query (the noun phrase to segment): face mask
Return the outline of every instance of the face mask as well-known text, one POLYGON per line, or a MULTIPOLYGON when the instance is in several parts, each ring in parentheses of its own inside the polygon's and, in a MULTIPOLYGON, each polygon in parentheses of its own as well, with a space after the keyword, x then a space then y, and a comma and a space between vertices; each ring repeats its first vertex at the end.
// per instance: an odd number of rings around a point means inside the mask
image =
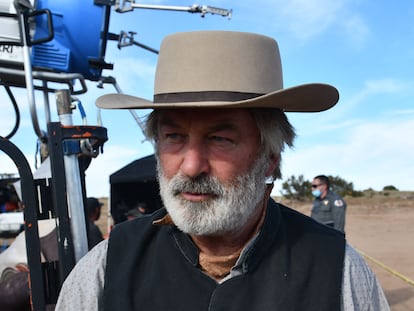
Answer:
POLYGON ((321 196, 321 191, 318 189, 312 191, 312 195, 317 198, 321 196))

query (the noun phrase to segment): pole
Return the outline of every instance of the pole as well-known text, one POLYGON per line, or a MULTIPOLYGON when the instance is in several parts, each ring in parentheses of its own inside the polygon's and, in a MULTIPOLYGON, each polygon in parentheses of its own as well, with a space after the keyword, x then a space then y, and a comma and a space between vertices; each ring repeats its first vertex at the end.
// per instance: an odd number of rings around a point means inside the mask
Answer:
MULTIPOLYGON (((68 206, 69 210, 70 222, 73 240, 75 260, 77 262, 88 252, 88 248, 86 228, 85 219, 83 195, 79 164, 77 154, 64 154, 64 162, 66 182, 68 206)), ((73 125, 72 117, 71 98, 68 90, 59 90, 54 94, 56 95, 57 109, 61 125, 64 126, 69 126, 73 125)))

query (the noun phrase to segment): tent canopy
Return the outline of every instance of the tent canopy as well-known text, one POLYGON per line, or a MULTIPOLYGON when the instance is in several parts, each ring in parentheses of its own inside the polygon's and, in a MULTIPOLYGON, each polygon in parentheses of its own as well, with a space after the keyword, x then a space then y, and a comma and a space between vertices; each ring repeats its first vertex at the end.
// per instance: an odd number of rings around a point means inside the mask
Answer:
POLYGON ((125 213, 129 210, 136 207, 141 202, 145 203, 151 212, 156 210, 163 206, 159 193, 159 185, 157 180, 156 165, 156 160, 154 155, 150 155, 133 161, 114 173, 110 175, 111 193, 111 213, 114 220, 115 224, 126 220, 125 213))
POLYGON ((142 182, 156 182, 156 160, 154 155, 150 155, 133 161, 119 170, 110 175, 110 184, 126 183, 139 181, 142 182))

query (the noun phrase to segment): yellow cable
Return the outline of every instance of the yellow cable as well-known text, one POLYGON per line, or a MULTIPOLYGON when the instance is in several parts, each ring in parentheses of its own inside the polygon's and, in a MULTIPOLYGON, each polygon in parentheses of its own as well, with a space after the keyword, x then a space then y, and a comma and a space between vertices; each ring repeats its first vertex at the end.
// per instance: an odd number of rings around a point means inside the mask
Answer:
POLYGON ((378 260, 368 255, 362 251, 356 248, 355 248, 361 255, 372 261, 383 268, 384 269, 394 275, 398 277, 409 284, 414 286, 414 281, 407 277, 403 275, 397 271, 389 267, 378 260))

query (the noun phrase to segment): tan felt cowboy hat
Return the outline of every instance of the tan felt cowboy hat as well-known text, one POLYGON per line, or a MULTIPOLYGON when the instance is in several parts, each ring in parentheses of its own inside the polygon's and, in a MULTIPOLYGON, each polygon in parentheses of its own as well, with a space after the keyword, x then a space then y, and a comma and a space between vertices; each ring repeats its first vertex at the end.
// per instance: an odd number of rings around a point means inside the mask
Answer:
POLYGON ((283 88, 281 61, 277 43, 274 39, 256 34, 239 32, 219 31, 199 31, 179 33, 167 36, 161 44, 155 78, 154 93, 153 101, 133 96, 118 94, 110 94, 99 97, 96 102, 97 107, 109 109, 170 108, 200 107, 210 108, 278 108, 288 112, 314 112, 326 110, 335 105, 339 98, 337 89, 330 85, 317 83, 307 84, 289 88, 283 88))

